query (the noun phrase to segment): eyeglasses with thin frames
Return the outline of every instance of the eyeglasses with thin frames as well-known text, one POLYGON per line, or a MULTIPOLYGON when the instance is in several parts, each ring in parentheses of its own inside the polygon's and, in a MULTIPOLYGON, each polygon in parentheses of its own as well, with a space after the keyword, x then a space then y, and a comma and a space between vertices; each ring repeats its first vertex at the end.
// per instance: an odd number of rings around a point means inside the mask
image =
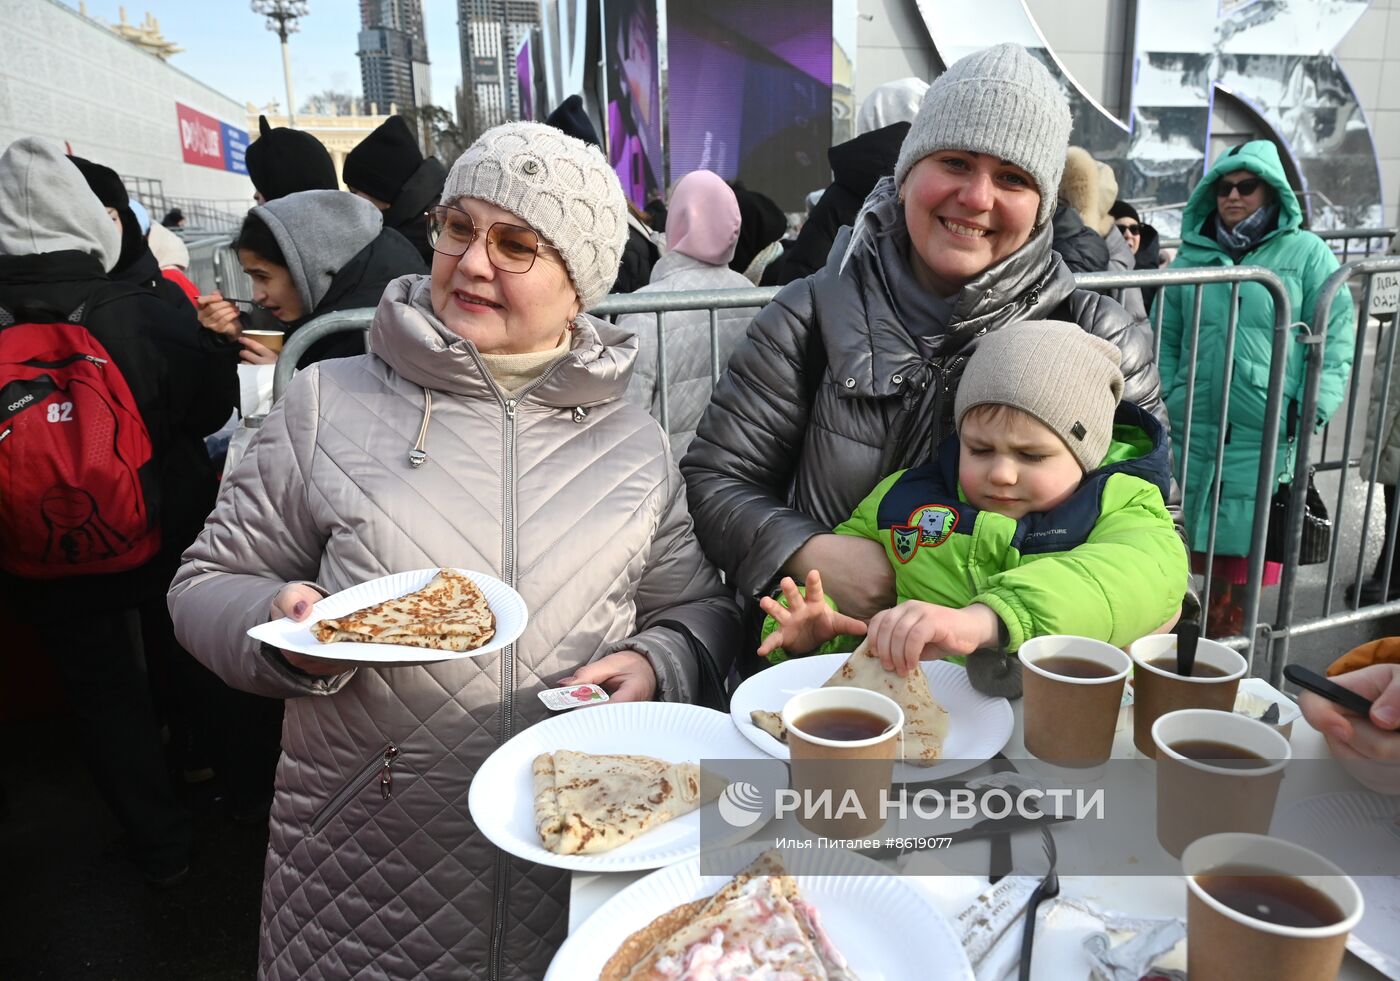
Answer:
POLYGON ((1253 177, 1234 182, 1228 181, 1222 178, 1217 180, 1215 184, 1215 193, 1218 198, 1224 199, 1229 197, 1232 191, 1238 190, 1241 197, 1247 197, 1255 192, 1262 183, 1262 179, 1258 177, 1253 177))
MULTIPOLYGON (((485 230, 486 253, 491 265, 502 272, 517 274, 529 273, 542 249, 558 253, 558 249, 541 242, 538 233, 529 227, 496 221, 485 230)), ((467 252, 480 234, 479 227, 471 215, 464 210, 446 205, 437 205, 427 211, 426 216, 428 224, 428 240, 434 251, 458 258, 467 252)))

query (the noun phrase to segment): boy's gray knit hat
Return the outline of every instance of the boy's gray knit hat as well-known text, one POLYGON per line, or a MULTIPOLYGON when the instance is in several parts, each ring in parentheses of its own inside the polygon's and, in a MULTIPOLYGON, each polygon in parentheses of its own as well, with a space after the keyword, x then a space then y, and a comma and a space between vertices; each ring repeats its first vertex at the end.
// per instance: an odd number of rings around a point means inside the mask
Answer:
POLYGON ((559 251, 585 310, 607 295, 615 280, 628 232, 626 200, 619 181, 600 150, 547 125, 531 122, 510 122, 485 131, 453 164, 444 186, 440 203, 452 204, 462 197, 477 198, 517 215, 559 251))
POLYGON ((1071 129, 1071 113, 1062 89, 1046 68, 1018 44, 1004 43, 959 59, 931 84, 901 149, 894 175, 896 184, 901 186, 913 166, 932 152, 951 149, 988 154, 1020 166, 1035 180, 1040 199, 1036 225, 1041 226, 1053 215, 1071 129))
POLYGON ((1006 326, 982 336, 961 378, 955 399, 955 419, 960 432, 965 414, 974 407, 987 404, 1007 405, 1029 414, 1057 434, 1087 473, 1100 467, 1110 443, 1115 412, 1125 384, 1120 368, 1121 352, 1114 344, 1091 334, 1075 324, 1056 321, 1029 321, 1006 326))

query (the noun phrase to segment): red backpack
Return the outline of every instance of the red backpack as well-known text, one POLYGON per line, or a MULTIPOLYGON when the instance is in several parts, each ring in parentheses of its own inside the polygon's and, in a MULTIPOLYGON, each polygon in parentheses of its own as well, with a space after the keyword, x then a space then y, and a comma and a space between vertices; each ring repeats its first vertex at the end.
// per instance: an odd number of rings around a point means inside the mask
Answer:
POLYGON ((150 561, 160 549, 160 534, 145 481, 151 480, 152 445, 150 435, 126 380, 101 343, 82 324, 87 303, 61 322, 14 322, 16 316, 0 308, 0 568, 24 578, 43 579, 127 571, 150 561))

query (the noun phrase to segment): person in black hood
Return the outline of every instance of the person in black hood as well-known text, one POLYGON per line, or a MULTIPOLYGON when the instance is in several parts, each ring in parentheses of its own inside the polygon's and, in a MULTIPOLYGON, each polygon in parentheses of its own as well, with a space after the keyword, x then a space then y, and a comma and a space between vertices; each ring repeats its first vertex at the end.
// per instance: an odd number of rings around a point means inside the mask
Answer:
MULTIPOLYGON (((657 237, 650 227, 648 214, 638 211, 633 202, 628 202, 628 238, 624 248, 617 277, 610 292, 617 293, 630 293, 649 283, 652 270, 661 255, 657 237)), ((545 124, 603 150, 595 128, 587 114, 581 96, 576 94, 568 97, 546 117, 545 124)))
POLYGON ((1135 255, 1135 270, 1155 270, 1160 268, 1160 236, 1154 227, 1141 221, 1139 214, 1133 206, 1121 200, 1116 200, 1108 212, 1135 255))
POLYGON ((386 120, 347 155, 343 167, 344 181, 349 191, 368 200, 381 210, 385 227, 397 230, 414 245, 426 264, 431 264, 433 252, 427 238, 426 210, 439 200, 447 173, 443 164, 434 157, 423 157, 408 123, 403 117, 395 115, 386 120))
MULTIPOLYGON (((110 167, 70 154, 69 159, 79 170, 117 228, 121 241, 121 250, 115 266, 109 273, 110 279, 128 283, 153 293, 164 301, 187 313, 195 312, 188 298, 180 288, 161 274, 159 264, 150 249, 131 205, 127 190, 118 174, 110 167)), ((198 330, 195 334, 207 343, 214 339, 203 337, 204 332, 198 330)))
POLYGON ((335 190, 339 188, 334 162, 324 145, 309 133, 284 127, 271 128, 265 116, 259 115, 260 137, 247 147, 245 159, 248 174, 255 188, 254 200, 260 204, 304 190, 335 190))
MULTIPOLYGON (((1160 236, 1154 227, 1142 222, 1136 209, 1132 205, 1117 199, 1109 210, 1109 214, 1120 232, 1134 253, 1136 270, 1156 270, 1161 268, 1160 253, 1160 236)), ((1159 287, 1142 287, 1141 291, 1146 310, 1150 310, 1159 287)))
MULTIPOLYGON (((253 301, 281 322, 289 336, 313 318, 333 311, 377 306, 388 282, 402 275, 429 271, 410 242, 394 229, 383 227, 383 216, 372 203, 343 191, 302 191, 251 209, 235 243, 241 265, 253 282, 253 301)), ((239 310, 218 293, 199 297, 200 320, 206 328, 222 335, 239 334, 239 310)), ((329 358, 355 356, 365 351, 361 332, 342 332, 317 341, 298 362, 298 368, 329 358)), ((277 354, 251 337, 239 336, 245 362, 264 364, 274 363, 277 354)))
POLYGON ((825 265, 831 246, 839 229, 852 223, 866 197, 880 178, 892 174, 903 140, 909 129, 909 122, 899 122, 861 135, 852 140, 830 148, 827 155, 835 178, 812 210, 796 240, 781 256, 766 267, 761 280, 763 286, 783 285, 816 272, 825 265))
POLYGON ((787 228, 786 216, 774 201, 762 193, 750 190, 740 181, 729 182, 740 206, 741 224, 734 256, 728 265, 732 270, 742 273, 757 285, 766 266, 781 254, 781 239, 787 228))
POLYGON ((871 92, 860 105, 854 139, 830 148, 827 153, 834 180, 811 210, 796 240, 784 253, 765 268, 761 281, 762 286, 783 285, 814 273, 824 266, 838 230, 852 223, 862 204, 880 178, 893 174, 902 143, 928 84, 919 79, 910 77, 883 84, 871 92))

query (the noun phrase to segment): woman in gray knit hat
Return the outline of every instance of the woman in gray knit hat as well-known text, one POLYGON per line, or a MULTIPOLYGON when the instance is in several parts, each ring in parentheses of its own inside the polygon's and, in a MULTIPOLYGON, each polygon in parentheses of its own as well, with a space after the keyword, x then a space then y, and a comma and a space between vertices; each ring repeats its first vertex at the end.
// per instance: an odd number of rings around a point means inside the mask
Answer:
POLYGON ((509 858, 473 825, 466 802, 473 775, 494 748, 548 713, 536 693, 572 679, 600 684, 616 700, 706 701, 726 671, 739 637, 737 609, 693 537, 684 491, 664 434, 644 410, 622 400, 637 347, 634 336, 586 313, 611 287, 626 234, 625 204, 618 180, 598 150, 543 124, 510 123, 485 132, 454 164, 427 233, 435 251, 431 275, 404 276, 388 285, 368 337, 369 355, 320 362, 298 375, 224 485, 219 505, 178 573, 168 596, 179 636, 187 649, 234 687, 287 700, 262 904, 259 978, 429 977, 531 979, 542 977, 567 928, 568 873, 509 858), (270 618, 308 619, 321 596, 391 573, 437 566, 481 570, 516 586, 531 613, 522 637, 495 655, 384 668, 309 657, 257 644, 245 630, 270 618))
MULTIPOLYGON (((800 580, 816 568, 843 610, 866 619, 896 599, 889 564, 879 544, 829 534, 884 476, 925 460, 953 425, 953 401, 963 366, 983 335, 1029 320, 1056 319, 1072 322, 1121 348, 1125 398, 1165 421, 1150 337, 1111 299, 1075 288, 1072 276, 1051 248, 1051 222, 1072 121, 1059 84, 1019 45, 1004 44, 967 56, 932 83, 902 148, 894 176, 876 185, 851 228, 839 235, 824 269, 787 287, 759 315, 735 353, 682 463, 701 544, 749 603, 750 614, 785 574, 800 580)), ((739 658, 740 670, 749 673, 762 663, 751 655, 739 658)), ((756 640, 759 618, 750 615, 750 637, 756 640)))

